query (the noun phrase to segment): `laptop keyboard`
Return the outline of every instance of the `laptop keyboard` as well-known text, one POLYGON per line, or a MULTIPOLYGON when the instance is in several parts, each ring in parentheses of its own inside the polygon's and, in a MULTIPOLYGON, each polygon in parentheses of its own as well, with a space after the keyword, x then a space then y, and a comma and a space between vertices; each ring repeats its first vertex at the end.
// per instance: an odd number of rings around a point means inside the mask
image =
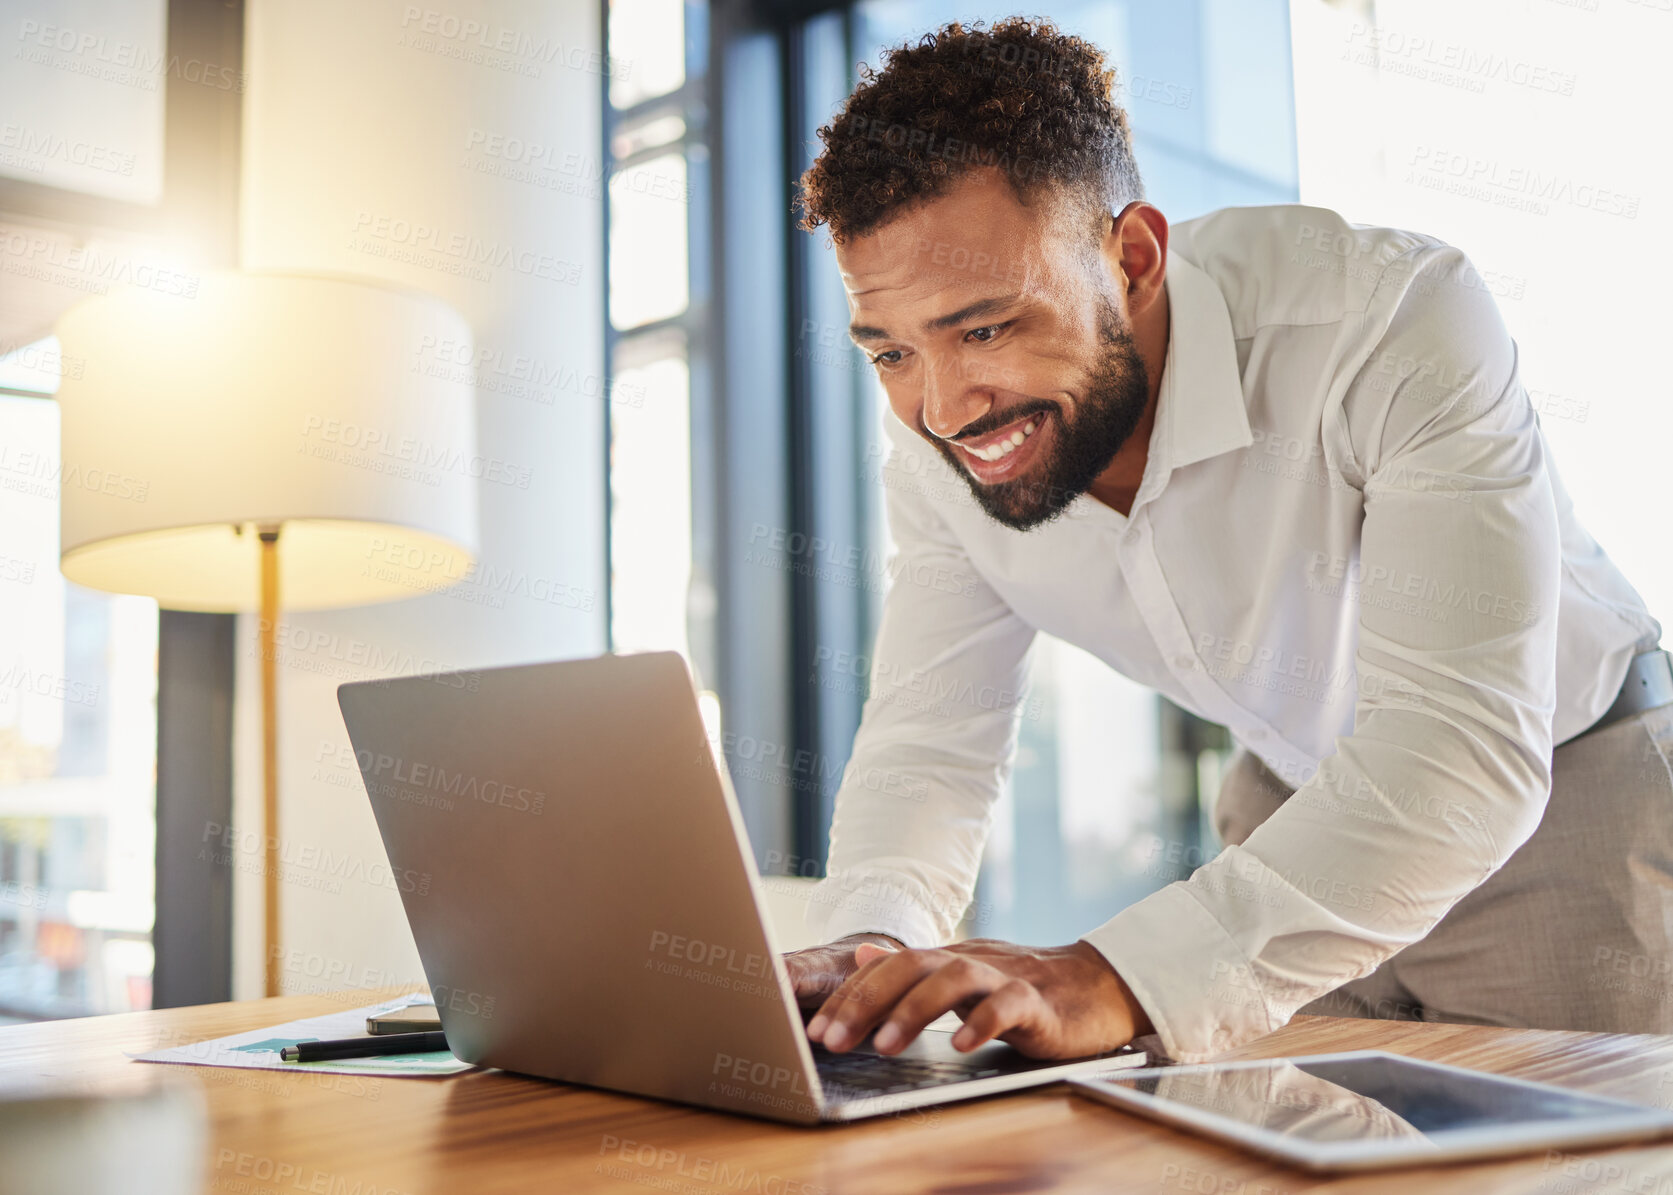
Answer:
POLYGON ((863 1098, 905 1092, 999 1075, 1000 1069, 975 1063, 963 1064, 957 1062, 886 1056, 866 1053, 838 1055, 815 1049, 816 1071, 827 1096, 834 1100, 863 1098))

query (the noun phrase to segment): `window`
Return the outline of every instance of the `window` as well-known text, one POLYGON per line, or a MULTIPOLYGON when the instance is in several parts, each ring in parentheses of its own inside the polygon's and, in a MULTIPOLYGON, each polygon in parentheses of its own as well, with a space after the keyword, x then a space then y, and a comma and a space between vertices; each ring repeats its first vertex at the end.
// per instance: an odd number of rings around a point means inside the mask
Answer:
POLYGON ((70 584, 59 573, 59 411, 49 398, 23 396, 24 389, 50 395, 61 367, 55 342, 49 338, 0 357, 0 445, 0 675, 0 1021, 120 1012, 151 1007, 158 610, 150 599, 104 594, 70 584))
MULTIPOLYGON (((820 147, 815 133, 857 82, 856 64, 950 19, 1010 15, 997 3, 977 12, 943 0, 802 5, 759 0, 714 6, 610 0, 611 358, 617 381, 611 412, 611 631, 617 649, 665 646, 687 651, 726 714, 722 742, 758 862, 767 873, 817 874, 823 865, 831 813, 866 691, 865 674, 887 578, 888 541, 879 486, 884 404, 871 369, 847 340, 848 305, 825 238, 793 228, 794 183, 820 147), (685 224, 671 224, 667 194, 684 170, 685 224), (684 74, 674 69, 669 45, 683 19, 684 74)), ((1062 643, 1039 644, 1012 791, 1003 798, 978 894, 976 930, 1038 941, 1065 941, 1198 863, 1206 852, 1198 793, 1215 791, 1226 738, 1062 643)), ((1105 49, 1117 65, 1150 198, 1176 222, 1223 205, 1294 201, 1296 194, 1287 7, 1283 0, 1174 6, 1082 1, 1054 7, 1054 21, 1105 49)))
POLYGON ((610 0, 607 10, 610 68, 606 90, 609 357, 613 379, 608 419, 610 645, 616 651, 672 649, 691 657, 690 613, 693 557, 692 428, 693 369, 702 369, 700 346, 706 319, 701 278, 695 274, 705 230, 694 214, 705 210, 691 199, 704 180, 707 155, 701 87, 706 68, 705 5, 674 0, 610 0))
POLYGON ((25 6, 13 57, 0 77, 0 109, 11 113, 0 157, 0 222, 12 247, 0 313, 0 1018, 63 1016, 224 1000, 230 990, 230 876, 225 868, 197 853, 204 823, 230 823, 231 616, 162 612, 148 599, 95 593, 65 582, 58 568, 60 479, 57 380, 83 363, 63 358, 46 331, 66 308, 124 278, 236 264, 243 0, 207 5, 161 0, 99 0, 76 6, 72 24, 50 4, 25 6))
MULTIPOLYGON (((1217 850, 1203 807, 1214 796, 1230 746, 1223 731, 1186 714, 1078 649, 1042 634, 1033 651, 1029 697, 1022 704, 1016 770, 998 807, 968 928, 973 933, 1039 943, 1069 941, 1150 892, 1186 874, 1217 850)), ((1128 114, 1148 199, 1176 223, 1221 206, 1296 201, 1296 166, 1286 7, 1281 3, 1216 3, 1176 7, 1099 2, 1055 5, 1051 15, 1058 27, 1098 44, 1118 70, 1118 97, 1128 114)), ((1015 10, 998 4, 979 9, 934 0, 908 4, 868 0, 853 7, 853 61, 879 62, 880 52, 953 19, 999 19, 1015 10)), ((874 469, 865 469, 868 542, 887 555, 887 529, 874 469)), ((881 423, 886 406, 879 386, 866 385, 870 435, 860 458, 873 461, 883 453, 881 423)), ((868 613, 868 645, 881 596, 875 595, 868 613)), ((860 372, 870 381, 870 371, 850 348, 860 372)))

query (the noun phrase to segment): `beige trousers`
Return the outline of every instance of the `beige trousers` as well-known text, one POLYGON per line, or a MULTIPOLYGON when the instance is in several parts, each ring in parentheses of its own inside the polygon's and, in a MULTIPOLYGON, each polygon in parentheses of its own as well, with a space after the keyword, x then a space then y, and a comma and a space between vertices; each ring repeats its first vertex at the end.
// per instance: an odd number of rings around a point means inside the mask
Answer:
MULTIPOLYGON (((1552 794, 1538 829, 1498 872, 1454 906, 1429 935, 1390 958, 1368 976, 1354 980, 1300 1009, 1302 1013, 1632 1033, 1673 1033, 1673 706, 1636 715, 1562 744, 1554 752, 1552 794)), ((1242 750, 1234 759, 1216 801, 1213 819, 1223 841, 1240 844, 1291 792, 1257 758, 1242 750)))

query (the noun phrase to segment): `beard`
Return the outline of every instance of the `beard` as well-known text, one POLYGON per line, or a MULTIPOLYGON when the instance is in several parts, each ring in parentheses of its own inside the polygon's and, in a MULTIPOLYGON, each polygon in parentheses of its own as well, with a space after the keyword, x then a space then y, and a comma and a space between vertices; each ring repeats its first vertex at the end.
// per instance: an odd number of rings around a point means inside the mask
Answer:
POLYGON ((956 472, 965 478, 977 503, 992 518, 1011 529, 1027 531, 1056 518, 1096 480, 1136 429, 1148 402, 1148 375, 1129 328, 1121 323, 1118 312, 1107 296, 1100 296, 1098 356, 1090 370, 1072 422, 1063 419, 1061 406, 1044 400, 1023 403, 971 424, 965 431, 974 439, 1036 411, 1056 419, 1055 435, 1049 449, 1025 476, 990 485, 979 483, 964 466, 950 445, 936 436, 929 437, 956 472))

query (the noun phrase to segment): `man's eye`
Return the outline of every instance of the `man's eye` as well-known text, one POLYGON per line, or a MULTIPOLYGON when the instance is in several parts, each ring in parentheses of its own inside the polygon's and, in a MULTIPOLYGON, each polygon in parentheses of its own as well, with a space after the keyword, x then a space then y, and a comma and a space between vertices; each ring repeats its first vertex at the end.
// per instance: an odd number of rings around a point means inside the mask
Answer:
POLYGON ((897 365, 903 356, 900 350, 887 350, 877 354, 868 356, 869 362, 875 366, 882 365, 897 365))
POLYGON ((972 339, 979 343, 991 342, 1007 324, 996 324, 973 329, 967 333, 967 338, 972 339))

